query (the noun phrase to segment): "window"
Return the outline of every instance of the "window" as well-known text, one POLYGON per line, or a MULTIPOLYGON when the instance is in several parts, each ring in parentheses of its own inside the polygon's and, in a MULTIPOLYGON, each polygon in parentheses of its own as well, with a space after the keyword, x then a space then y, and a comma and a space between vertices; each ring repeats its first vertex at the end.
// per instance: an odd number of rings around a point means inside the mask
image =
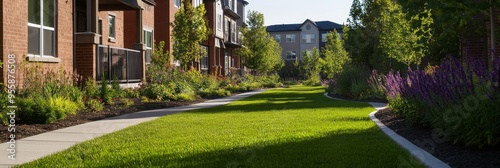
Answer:
POLYGON ((221 30, 222 26, 222 15, 221 14, 217 14, 216 23, 217 25, 216 26, 217 30, 221 30))
POLYGON ((109 32, 109 38, 114 39, 116 34, 115 33, 115 16, 113 15, 109 15, 108 19, 109 23, 108 22, 109 32))
POLYGON ((279 43, 281 43, 281 35, 275 35, 275 40, 279 43))
POLYGON ((202 0, 194 0, 193 5, 195 7, 197 7, 201 5, 202 4, 202 0))
POLYGON ((55 0, 29 0, 28 3, 28 49, 28 53, 33 55, 48 56, 55 56, 55 7, 55 0))
POLYGON ((316 37, 315 34, 303 34, 302 37, 302 43, 314 43, 316 41, 316 37))
POLYGON ((235 68, 235 61, 233 57, 231 60, 231 67, 235 68))
POLYGON ((175 0, 174 5, 178 8, 180 8, 181 4, 181 0, 175 0))
POLYGON ((327 33, 323 33, 322 36, 322 42, 327 42, 327 33))
POLYGON ((231 40, 232 42, 236 42, 236 37, 237 39, 236 32, 236 23, 235 22, 231 22, 231 40))
POLYGON ((228 2, 227 6, 232 10, 234 9, 233 6, 233 1, 232 0, 228 0, 228 2))
POLYGON ((144 42, 146 46, 145 56, 146 58, 146 64, 149 64, 151 61, 152 48, 153 46, 152 47, 153 42, 152 35, 152 30, 144 30, 144 42))
POLYGON ((295 42, 295 34, 287 34, 286 37, 286 41, 287 43, 291 43, 295 42))
POLYGON ((225 37, 229 37, 229 29, 230 31, 229 26, 230 25, 228 20, 225 16, 224 21, 224 35, 225 37))
POLYGON ((200 69, 204 70, 208 70, 208 47, 204 46, 201 46, 202 51, 201 52, 202 55, 200 59, 200 69))
POLYGON ((294 51, 287 51, 286 59, 289 60, 295 60, 296 58, 296 52, 294 51))

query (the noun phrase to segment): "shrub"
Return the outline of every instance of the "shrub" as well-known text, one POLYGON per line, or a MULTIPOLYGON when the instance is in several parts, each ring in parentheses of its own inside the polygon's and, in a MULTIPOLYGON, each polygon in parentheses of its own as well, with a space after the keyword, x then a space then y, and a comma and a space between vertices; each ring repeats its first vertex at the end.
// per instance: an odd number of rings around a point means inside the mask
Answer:
POLYGON ((432 68, 432 71, 426 70, 409 70, 408 74, 404 77, 397 73, 390 72, 385 78, 384 90, 390 103, 391 108, 411 122, 426 125, 443 131, 446 136, 455 142, 459 142, 469 146, 474 146, 479 147, 500 145, 500 113, 498 112, 500 99, 499 79, 500 69, 500 59, 495 60, 490 68, 482 60, 466 60, 465 63, 453 58, 443 62, 440 66, 432 68))
POLYGON ((134 105, 134 101, 131 99, 126 98, 123 98, 119 99, 121 105, 125 108, 127 108, 133 105, 134 105))
POLYGON ((26 98, 22 98, 18 100, 19 106, 19 117, 21 118, 21 122, 28 124, 39 124, 52 123, 60 119, 64 119, 68 115, 75 115, 79 107, 76 103, 66 98, 57 96, 53 97, 46 98, 38 96, 34 97, 30 96, 26 98))
POLYGON ((361 94, 369 87, 367 81, 368 75, 369 77, 367 68, 360 66, 348 65, 344 67, 342 72, 335 77, 334 82, 330 82, 329 91, 331 94, 335 94, 347 97, 356 98, 360 98, 361 94))
POLYGON ((84 94, 85 98, 89 98, 88 99, 92 98, 96 98, 100 97, 99 88, 99 87, 96 81, 91 78, 87 78, 85 81, 83 89, 84 94))
POLYGON ((252 83, 247 86, 247 90, 253 90, 251 91, 256 90, 262 89, 262 84, 258 82, 254 82, 252 83))
POLYGON ((135 88, 126 88, 121 91, 121 96, 119 97, 128 98, 139 98, 140 96, 140 94, 139 89, 135 88))
POLYGON ((194 92, 189 92, 191 93, 181 93, 177 94, 177 100, 184 101, 193 101, 197 99, 196 93, 195 95, 194 92))
POLYGON ((115 76, 114 74, 113 79, 111 83, 111 90, 112 94, 111 92, 112 97, 119 97, 123 96, 121 94, 122 88, 121 90, 120 83, 119 84, 118 79, 116 75, 115 76))
POLYGON ((7 107, 9 104, 8 93, 3 90, 3 86, 1 86, 2 89, 0 89, 0 120, 1 124, 6 125, 8 125, 9 124, 10 116, 7 115, 8 111, 7 107))
POLYGON ((170 85, 162 84, 150 84, 145 87, 143 95, 151 99, 158 100, 158 101, 165 100, 175 100, 176 98, 174 94, 175 93, 174 86, 175 88, 175 84, 171 83, 170 85))
POLYGON ((99 112, 103 110, 104 106, 104 105, 101 100, 97 99, 91 99, 86 102, 87 109, 91 111, 89 112, 99 112))
MULTIPOLYGON (((111 88, 109 88, 108 83, 108 81, 104 79, 104 77, 101 79, 100 86, 100 93, 101 99, 102 99, 104 103, 108 104, 112 104, 113 98, 113 93, 111 88)), ((103 76, 105 75, 101 75, 103 76)))
POLYGON ((231 92, 224 89, 216 89, 214 90, 208 89, 200 91, 199 90, 198 95, 200 95, 202 97, 206 98, 219 97, 226 97, 231 95, 231 92))

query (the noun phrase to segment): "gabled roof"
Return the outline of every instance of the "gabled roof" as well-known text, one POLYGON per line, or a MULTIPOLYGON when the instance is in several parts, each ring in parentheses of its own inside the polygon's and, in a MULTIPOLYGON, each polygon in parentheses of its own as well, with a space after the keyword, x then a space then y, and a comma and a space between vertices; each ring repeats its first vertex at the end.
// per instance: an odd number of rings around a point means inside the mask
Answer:
POLYGON ((341 29, 342 27, 342 25, 329 21, 321 21, 315 22, 308 19, 304 22, 299 24, 290 24, 272 25, 268 26, 266 30, 269 32, 276 32, 295 31, 301 31, 300 27, 304 24, 309 21, 313 23, 314 25, 318 27, 319 31, 327 31, 335 29, 341 29))

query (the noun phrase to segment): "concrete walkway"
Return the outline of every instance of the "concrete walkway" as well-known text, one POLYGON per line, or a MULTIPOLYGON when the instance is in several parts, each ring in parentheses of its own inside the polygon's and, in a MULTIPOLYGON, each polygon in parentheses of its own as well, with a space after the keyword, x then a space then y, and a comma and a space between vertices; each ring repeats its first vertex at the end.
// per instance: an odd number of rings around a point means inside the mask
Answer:
POLYGON ((0 153, 0 167, 9 167, 13 165, 26 163, 43 157, 66 149, 78 143, 96 138, 103 135, 123 129, 127 127, 158 118, 162 116, 196 109, 209 108, 222 105, 254 95, 261 93, 265 90, 260 90, 258 91, 248 92, 229 97, 211 100, 196 104, 185 106, 163 109, 143 111, 119 116, 69 127, 17 140, 15 144, 16 148, 16 160, 12 160, 8 158, 9 151, 5 150, 12 144, 4 143, 0 144, 0 148, 3 152, 0 153))
MULTIPOLYGON (((426 165, 427 166, 433 168, 449 168, 450 166, 445 163, 424 150, 415 145, 403 137, 399 135, 381 122, 381 121, 376 118, 375 115, 379 110, 387 108, 387 103, 369 102, 368 102, 370 105, 376 109, 377 110, 369 114, 370 119, 375 122, 376 125, 388 136, 405 149, 409 152, 416 158, 426 165)), ((324 95, 329 98, 331 99, 338 100, 345 100, 343 99, 342 99, 331 97, 326 93, 324 95)))

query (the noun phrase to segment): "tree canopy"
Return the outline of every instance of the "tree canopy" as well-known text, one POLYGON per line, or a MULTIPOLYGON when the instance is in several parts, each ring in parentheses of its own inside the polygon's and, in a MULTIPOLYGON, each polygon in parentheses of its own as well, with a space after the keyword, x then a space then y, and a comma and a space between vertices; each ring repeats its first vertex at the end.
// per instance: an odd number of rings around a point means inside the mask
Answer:
POLYGON ((173 39, 174 43, 173 48, 173 53, 174 58, 180 61, 183 69, 186 70, 190 62, 201 57, 201 51, 200 44, 208 39, 209 31, 207 24, 207 20, 205 17, 206 10, 203 4, 201 4, 196 8, 192 6, 191 1, 187 0, 183 0, 182 6, 179 11, 174 15, 175 19, 171 26, 173 27, 173 39))
POLYGON ((247 27, 242 28, 243 39, 242 40, 243 47, 241 51, 241 56, 243 57, 245 66, 256 71, 264 73, 275 71, 279 69, 283 66, 283 62, 281 57, 281 53, 282 49, 278 43, 268 34, 264 25, 264 15, 258 12, 254 11, 248 11, 247 27))

